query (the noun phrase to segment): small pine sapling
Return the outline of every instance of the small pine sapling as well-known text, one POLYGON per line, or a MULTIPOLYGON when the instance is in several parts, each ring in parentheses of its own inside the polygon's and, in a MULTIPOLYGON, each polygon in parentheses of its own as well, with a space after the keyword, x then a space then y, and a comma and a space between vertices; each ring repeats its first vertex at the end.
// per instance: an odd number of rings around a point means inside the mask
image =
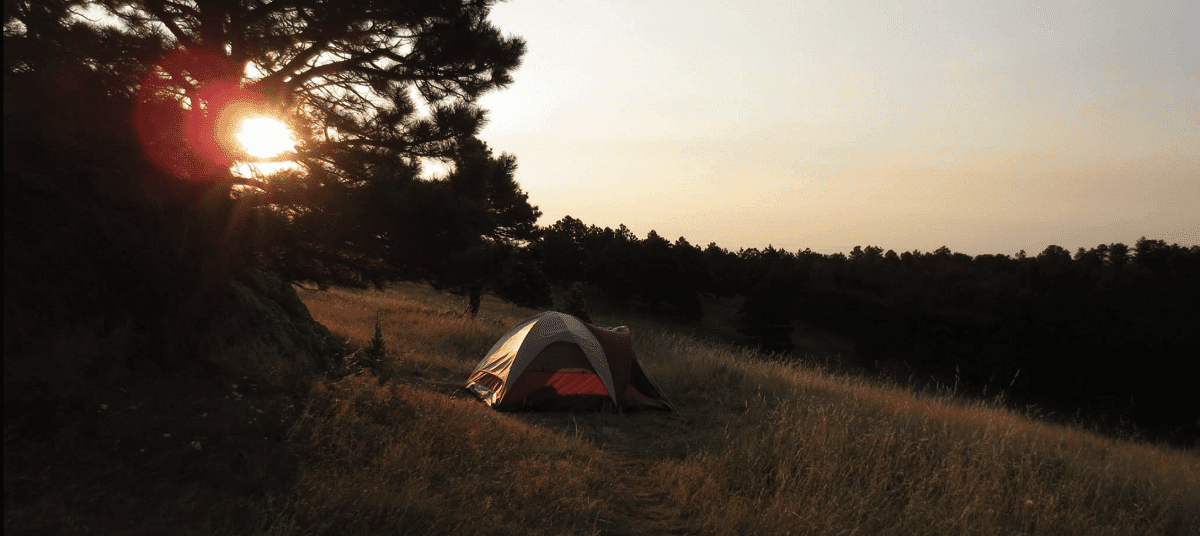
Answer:
POLYGON ((364 356, 366 360, 372 363, 378 363, 382 361, 386 353, 386 349, 381 327, 381 314, 377 313, 376 318, 374 336, 370 341, 364 352, 364 356))

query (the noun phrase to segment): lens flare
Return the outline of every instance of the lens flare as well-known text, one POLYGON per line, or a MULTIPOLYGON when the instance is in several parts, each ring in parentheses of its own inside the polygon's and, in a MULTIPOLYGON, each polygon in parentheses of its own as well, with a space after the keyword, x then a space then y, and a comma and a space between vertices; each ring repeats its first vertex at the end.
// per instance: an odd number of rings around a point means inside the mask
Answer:
POLYGON ((244 120, 241 129, 236 135, 237 139, 251 156, 262 158, 270 158, 286 152, 295 151, 295 144, 290 131, 283 123, 268 117, 252 117, 244 120))

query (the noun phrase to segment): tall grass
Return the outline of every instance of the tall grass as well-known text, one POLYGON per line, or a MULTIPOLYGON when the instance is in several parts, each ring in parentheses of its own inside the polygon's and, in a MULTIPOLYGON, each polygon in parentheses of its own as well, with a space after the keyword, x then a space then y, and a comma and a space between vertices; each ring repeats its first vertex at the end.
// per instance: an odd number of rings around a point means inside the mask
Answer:
POLYGON ((1200 526, 1200 458, 1191 453, 1110 440, 1077 429, 1042 423, 993 405, 954 398, 946 394, 918 394, 892 386, 827 374, 790 364, 763 361, 739 349, 706 347, 665 334, 646 337, 642 353, 659 357, 647 367, 668 392, 678 393, 713 416, 745 409, 726 423, 720 447, 689 457, 690 466, 661 473, 676 490, 674 499, 684 513, 701 517, 705 532, 720 534, 781 533, 846 534, 1194 534, 1200 526))
POLYGON ((600 498, 605 480, 600 466, 585 444, 528 426, 466 400, 448 399, 440 394, 394 383, 381 386, 366 376, 351 376, 335 384, 318 386, 308 410, 294 430, 290 441, 299 446, 304 467, 295 504, 297 524, 316 534, 443 533, 537 534, 588 533, 608 514, 608 505, 600 498))
POLYGON ((388 353, 379 368, 316 384, 289 440, 300 456, 302 469, 284 533, 297 526, 311 534, 597 534, 612 515, 611 503, 605 500, 608 461, 586 442, 529 425, 474 402, 458 391, 470 371, 494 342, 528 313, 488 299, 485 313, 473 318, 463 313, 458 298, 412 284, 399 284, 389 292, 336 289, 303 296, 314 317, 355 347, 366 347, 378 321, 388 353))
POLYGON ((468 373, 494 342, 516 323, 528 315, 528 311, 513 307, 489 296, 485 298, 483 312, 473 318, 464 312, 465 299, 421 285, 409 283, 397 283, 388 292, 348 289, 334 289, 313 293, 301 291, 301 295, 314 317, 353 347, 365 347, 373 336, 377 318, 392 359, 383 365, 395 372, 432 375, 445 379, 468 373))
POLYGON ((458 314, 459 300, 409 284, 384 293, 335 290, 303 296, 316 318, 360 347, 373 335, 378 312, 389 352, 383 381, 366 372, 316 386, 306 413, 290 436, 303 461, 291 519, 307 533, 437 532, 458 533, 951 534, 1200 534, 1200 457, 1195 453, 1111 440, 1077 429, 1044 423, 992 404, 958 398, 949 393, 923 393, 764 358, 748 350, 698 341, 665 328, 634 331, 635 350, 646 369, 673 401, 678 413, 499 414, 454 391, 497 337, 531 312, 488 300, 478 319, 458 314))

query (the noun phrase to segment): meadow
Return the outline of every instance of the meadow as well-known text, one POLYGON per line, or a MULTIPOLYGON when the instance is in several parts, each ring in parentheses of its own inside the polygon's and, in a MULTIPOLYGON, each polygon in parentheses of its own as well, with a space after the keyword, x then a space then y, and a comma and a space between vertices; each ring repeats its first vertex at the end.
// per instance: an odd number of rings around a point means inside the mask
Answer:
POLYGON ((345 375, 318 381, 286 437, 300 467, 291 489, 261 507, 235 532, 255 534, 906 534, 1079 534, 1083 535, 1200 534, 1200 453, 1110 438, 1006 409, 1001 398, 978 400, 835 373, 804 362, 782 362, 740 347, 702 340, 676 326, 650 318, 595 315, 597 324, 630 324, 638 359, 675 405, 676 412, 497 413, 462 391, 462 382, 493 342, 515 323, 535 312, 486 297, 478 317, 462 314, 463 299, 414 284, 397 284, 384 291, 334 289, 301 295, 314 317, 358 350, 346 358, 345 375), (383 359, 367 359, 363 351, 378 325, 387 348, 383 359))

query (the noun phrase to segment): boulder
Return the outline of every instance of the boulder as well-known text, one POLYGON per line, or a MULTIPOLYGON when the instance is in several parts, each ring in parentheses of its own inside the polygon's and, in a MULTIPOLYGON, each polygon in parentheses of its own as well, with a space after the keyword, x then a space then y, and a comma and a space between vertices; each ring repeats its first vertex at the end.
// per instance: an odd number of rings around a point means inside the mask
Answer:
POLYGON ((331 369, 343 352, 341 345, 325 327, 313 319, 291 285, 282 281, 273 273, 251 270, 241 277, 231 281, 214 316, 198 338, 198 356, 215 366, 224 375, 249 377, 261 386, 276 388, 291 388, 301 381, 314 377, 331 369))

